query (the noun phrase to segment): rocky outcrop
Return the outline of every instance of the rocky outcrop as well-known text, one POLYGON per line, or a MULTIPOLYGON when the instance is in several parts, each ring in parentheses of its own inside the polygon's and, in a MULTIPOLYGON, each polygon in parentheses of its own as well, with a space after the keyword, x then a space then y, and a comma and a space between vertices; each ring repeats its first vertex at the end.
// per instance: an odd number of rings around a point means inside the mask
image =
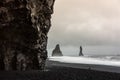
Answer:
POLYGON ((0 69, 3 70, 24 70, 39 69, 43 69, 45 64, 45 61, 47 57, 47 52, 46 48, 47 44, 47 35, 51 25, 51 20, 50 22, 51 16, 51 15, 53 12, 53 10, 54 0, 0 0, 0 69))
POLYGON ((52 56, 63 56, 62 52, 61 52, 59 44, 58 43, 52 53, 52 56))
POLYGON ((84 56, 82 50, 83 52, 82 46, 80 46, 80 49, 79 56, 84 56))

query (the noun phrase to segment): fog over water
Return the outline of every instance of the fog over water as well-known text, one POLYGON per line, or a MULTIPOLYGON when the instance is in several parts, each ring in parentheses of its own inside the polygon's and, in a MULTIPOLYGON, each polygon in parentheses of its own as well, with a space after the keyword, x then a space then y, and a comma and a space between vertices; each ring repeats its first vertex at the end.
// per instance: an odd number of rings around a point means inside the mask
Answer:
MULTIPOLYGON (((117 47, 111 46, 83 46, 83 54, 86 56, 104 56, 102 55, 109 56, 120 56, 120 47, 116 46, 117 47)), ((66 47, 61 47, 61 50, 64 56, 78 56, 79 54, 79 47, 68 46, 66 47)), ((48 49, 49 55, 50 57, 53 49, 48 49)))
POLYGON ((120 54, 120 31, 120 1, 118 0, 56 0, 54 8, 54 13, 52 17, 52 26, 49 33, 48 37, 48 51, 50 55, 51 53, 56 44, 60 44, 62 52, 66 55, 77 55, 79 52, 79 46, 82 45, 84 54, 89 55, 116 55, 120 54))

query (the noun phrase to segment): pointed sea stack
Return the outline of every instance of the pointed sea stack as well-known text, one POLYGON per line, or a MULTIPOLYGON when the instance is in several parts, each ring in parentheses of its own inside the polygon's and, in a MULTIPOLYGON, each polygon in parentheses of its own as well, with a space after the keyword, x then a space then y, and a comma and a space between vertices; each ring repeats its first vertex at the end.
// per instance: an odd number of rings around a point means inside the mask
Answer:
POLYGON ((82 50, 83 52, 82 46, 80 46, 80 49, 79 56, 84 56, 82 50))
POLYGON ((61 52, 59 44, 58 43, 52 53, 52 56, 63 56, 62 52, 61 52))

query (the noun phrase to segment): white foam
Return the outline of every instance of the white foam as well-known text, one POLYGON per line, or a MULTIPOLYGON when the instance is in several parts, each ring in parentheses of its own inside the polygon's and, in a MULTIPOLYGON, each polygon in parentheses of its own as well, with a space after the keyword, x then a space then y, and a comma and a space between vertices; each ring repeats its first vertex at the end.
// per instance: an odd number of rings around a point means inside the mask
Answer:
POLYGON ((120 61, 109 60, 101 59, 94 58, 86 57, 74 57, 64 56, 62 57, 50 57, 49 60, 61 62, 67 63, 71 63, 84 64, 89 64, 102 65, 113 66, 120 67, 120 61))

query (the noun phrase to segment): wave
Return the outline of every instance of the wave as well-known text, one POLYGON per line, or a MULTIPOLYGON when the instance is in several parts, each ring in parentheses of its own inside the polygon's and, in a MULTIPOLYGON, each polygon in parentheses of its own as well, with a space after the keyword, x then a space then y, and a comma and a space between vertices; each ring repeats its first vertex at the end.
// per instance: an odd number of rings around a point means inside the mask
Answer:
POLYGON ((61 62, 66 63, 71 63, 84 64, 88 64, 101 65, 114 66, 120 67, 120 56, 96 56, 98 57, 93 56, 95 57, 91 56, 77 57, 63 56, 61 57, 50 57, 49 60, 61 62))
POLYGON ((97 58, 95 59, 107 60, 114 60, 112 61, 116 60, 114 61, 120 61, 120 55, 108 56, 109 55, 105 56, 87 56, 85 57, 97 58))

